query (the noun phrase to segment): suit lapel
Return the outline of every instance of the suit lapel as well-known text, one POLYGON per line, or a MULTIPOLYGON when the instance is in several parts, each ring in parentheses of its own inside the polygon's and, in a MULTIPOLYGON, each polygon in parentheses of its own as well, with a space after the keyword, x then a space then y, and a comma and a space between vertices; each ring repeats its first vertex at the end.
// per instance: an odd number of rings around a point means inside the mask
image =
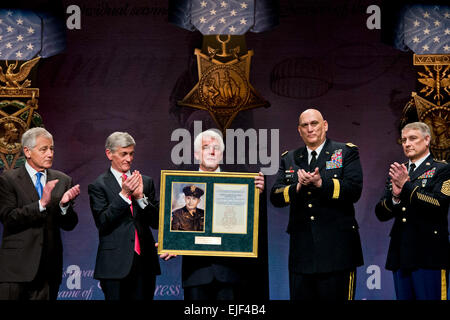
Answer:
POLYGON ((118 182, 112 173, 110 169, 108 169, 108 170, 105 177, 105 185, 110 189, 111 193, 116 194, 120 193, 121 189, 121 188, 118 182))
POLYGON ((19 168, 18 176, 18 182, 25 194, 29 195, 32 202, 38 201, 39 197, 31 178, 26 169, 25 166, 23 166, 19 168))
MULTIPOLYGON (((105 177, 105 184, 108 189, 109 187, 110 192, 115 195, 118 196, 121 191, 121 187, 118 182, 117 180, 112 173, 110 169, 109 168, 105 177)), ((134 205, 134 201, 132 199, 133 210, 134 208, 134 211, 137 206, 134 205)), ((131 215, 131 211, 129 208, 130 213, 131 215)))

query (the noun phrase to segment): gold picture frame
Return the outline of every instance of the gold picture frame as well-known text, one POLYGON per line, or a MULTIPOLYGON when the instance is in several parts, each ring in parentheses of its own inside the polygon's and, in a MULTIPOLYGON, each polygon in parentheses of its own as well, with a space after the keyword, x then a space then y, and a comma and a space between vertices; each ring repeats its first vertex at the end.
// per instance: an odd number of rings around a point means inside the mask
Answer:
POLYGON ((161 174, 158 249, 158 254, 165 253, 180 255, 208 256, 247 257, 258 257, 259 194, 259 190, 255 186, 255 177, 259 173, 213 172, 162 170, 161 174))

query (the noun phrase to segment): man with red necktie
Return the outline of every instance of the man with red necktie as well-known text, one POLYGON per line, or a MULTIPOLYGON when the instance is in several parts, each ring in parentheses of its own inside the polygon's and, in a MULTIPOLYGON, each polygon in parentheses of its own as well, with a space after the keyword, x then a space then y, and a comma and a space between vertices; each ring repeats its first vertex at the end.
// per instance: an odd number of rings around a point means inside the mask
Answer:
POLYGON ((155 288, 156 276, 160 274, 160 268, 154 240, 150 227, 158 229, 159 203, 155 196, 155 188, 152 178, 140 174, 138 170, 130 171, 134 155, 136 143, 132 136, 125 132, 114 132, 107 138, 105 146, 107 158, 111 161, 111 167, 88 186, 91 210, 97 227, 99 231, 99 242, 94 277, 99 280, 106 300, 152 300, 155 288))

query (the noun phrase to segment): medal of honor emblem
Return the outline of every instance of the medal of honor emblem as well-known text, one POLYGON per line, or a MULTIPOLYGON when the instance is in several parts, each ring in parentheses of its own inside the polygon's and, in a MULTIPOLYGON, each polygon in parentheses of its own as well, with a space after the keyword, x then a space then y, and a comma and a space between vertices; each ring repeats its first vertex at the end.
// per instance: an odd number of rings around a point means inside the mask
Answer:
POLYGON ((241 48, 239 45, 228 48, 228 44, 233 43, 234 38, 240 37, 227 35, 225 41, 220 35, 208 37, 206 41, 212 45, 206 46, 208 55, 197 48, 194 53, 197 57, 198 71, 199 82, 195 86, 178 104, 182 106, 186 106, 200 109, 208 111, 220 129, 225 131, 239 112, 253 108, 262 107, 268 107, 269 103, 262 98, 255 90, 249 82, 249 77, 251 58, 254 52, 250 50, 244 55, 239 55, 241 48))

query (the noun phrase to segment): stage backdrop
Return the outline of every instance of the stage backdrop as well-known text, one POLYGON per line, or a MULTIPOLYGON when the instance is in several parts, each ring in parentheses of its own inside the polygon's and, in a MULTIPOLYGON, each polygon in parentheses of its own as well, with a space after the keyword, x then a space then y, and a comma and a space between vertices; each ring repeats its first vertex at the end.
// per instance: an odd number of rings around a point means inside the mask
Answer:
MULTIPOLYGON (((105 138, 114 131, 128 131, 137 141, 134 168, 153 177, 159 189, 160 170, 180 168, 172 162, 171 150, 179 141, 171 141, 172 132, 181 127, 193 132, 194 120, 200 120, 204 129, 214 125, 207 112, 179 106, 175 102, 184 97, 198 80, 194 50, 201 47, 201 34, 182 29, 168 22, 168 3, 161 0, 95 1, 63 0, 63 8, 76 4, 81 8, 81 29, 67 30, 66 47, 64 52, 41 62, 39 68, 40 107, 38 111, 43 118, 45 126, 55 137, 55 155, 54 168, 64 171, 80 184, 82 192, 75 203, 80 222, 73 232, 63 232, 64 254, 64 275, 58 299, 104 299, 93 273, 98 242, 97 230, 90 211, 86 186, 109 167, 104 150, 105 138)), ((271 143, 280 143, 271 159, 276 162, 283 151, 298 148, 302 143, 296 128, 299 114, 308 107, 320 109, 329 124, 328 136, 335 140, 354 143, 359 147, 364 176, 364 185, 361 198, 356 205, 357 218, 360 228, 365 264, 357 270, 356 299, 395 299, 391 273, 384 269, 392 222, 380 223, 375 217, 374 208, 382 193, 389 164, 404 159, 398 140, 398 125, 402 109, 415 89, 416 76, 412 66, 412 54, 400 51, 381 41, 382 30, 367 28, 367 7, 378 2, 361 0, 339 1, 300 1, 280 0, 278 25, 272 31, 246 34, 247 48, 254 50, 250 73, 250 83, 271 106, 239 113, 231 128, 254 128, 257 132, 278 133, 271 143)), ((267 203, 268 262, 270 299, 280 300, 289 299, 288 282, 288 237, 286 231, 289 209, 278 209, 267 203)), ((167 262, 161 261, 162 275, 158 277, 155 299, 184 299, 181 284, 181 256, 167 262)), ((271 188, 276 175, 266 175, 267 190, 271 188)))

